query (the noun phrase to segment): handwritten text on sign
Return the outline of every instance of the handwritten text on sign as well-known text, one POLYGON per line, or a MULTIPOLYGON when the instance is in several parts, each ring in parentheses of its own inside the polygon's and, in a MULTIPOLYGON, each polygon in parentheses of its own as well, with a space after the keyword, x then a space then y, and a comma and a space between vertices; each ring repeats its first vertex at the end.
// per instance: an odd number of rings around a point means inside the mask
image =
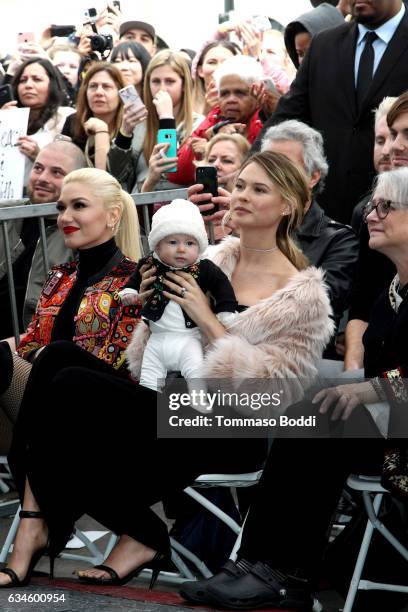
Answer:
POLYGON ((29 108, 14 108, 16 109, 0 110, 0 199, 18 199, 23 197, 23 190, 25 163, 25 156, 20 153, 17 144, 18 138, 27 134, 27 130, 29 114, 29 108))

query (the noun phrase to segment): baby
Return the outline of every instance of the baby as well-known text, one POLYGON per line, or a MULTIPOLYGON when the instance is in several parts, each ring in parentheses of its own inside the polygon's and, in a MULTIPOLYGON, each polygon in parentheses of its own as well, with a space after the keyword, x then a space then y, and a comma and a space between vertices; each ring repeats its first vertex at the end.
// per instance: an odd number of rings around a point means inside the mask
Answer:
MULTIPOLYGON (((213 302, 212 307, 221 323, 225 325, 234 318, 237 307, 234 291, 227 277, 213 262, 200 258, 208 246, 208 241, 204 223, 197 206, 186 200, 177 199, 159 209, 153 216, 151 232, 148 237, 149 245, 152 253, 139 261, 136 271, 130 279, 128 285, 120 293, 123 304, 137 303, 141 280, 140 267, 147 263, 157 268, 152 293, 143 306, 141 314, 150 329, 150 336, 144 349, 140 375, 140 384, 160 392, 159 379, 165 379, 168 371, 179 371, 186 380, 190 392, 204 389, 204 383, 199 380, 202 375, 203 349, 200 330, 179 304, 165 297, 162 290, 173 293, 162 281, 168 271, 181 271, 191 273, 204 293, 209 292, 213 302)), ((133 363, 143 349, 145 329, 141 323, 137 328, 127 351, 129 361, 133 363)), ((175 292, 179 297, 184 298, 187 289, 181 288, 175 292)), ((134 377, 139 378, 134 368, 130 371, 134 377)), ((196 407, 200 411, 206 411, 206 406, 196 407)))

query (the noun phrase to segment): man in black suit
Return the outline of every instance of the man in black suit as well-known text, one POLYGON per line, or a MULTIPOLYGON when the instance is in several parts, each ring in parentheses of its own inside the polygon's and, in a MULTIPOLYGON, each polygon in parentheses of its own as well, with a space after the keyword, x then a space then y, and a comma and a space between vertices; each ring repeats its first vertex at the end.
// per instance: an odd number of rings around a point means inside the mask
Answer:
MULTIPOLYGON (((374 110, 385 96, 398 96, 408 88, 408 14, 401 0, 350 0, 355 21, 322 32, 314 37, 308 52, 289 91, 280 101, 276 111, 264 126, 264 130, 286 119, 297 119, 307 123, 322 133, 330 169, 324 193, 320 196, 320 202, 329 216, 341 222, 350 222, 352 209, 370 189, 374 173, 372 154, 374 142, 374 110), (365 37, 371 32, 375 32, 374 40, 365 37)), ((263 133, 255 143, 254 148, 259 148, 263 133)))

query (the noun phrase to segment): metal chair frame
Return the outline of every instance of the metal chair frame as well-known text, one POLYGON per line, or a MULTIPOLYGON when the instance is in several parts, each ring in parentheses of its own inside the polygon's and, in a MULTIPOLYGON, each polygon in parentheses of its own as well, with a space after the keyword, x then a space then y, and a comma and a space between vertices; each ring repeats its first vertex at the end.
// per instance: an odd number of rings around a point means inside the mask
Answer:
POLYGON ((362 493, 364 504, 368 519, 364 535, 361 544, 350 585, 343 610, 343 612, 351 612, 353 607, 356 595, 358 590, 381 590, 405 593, 408 593, 408 586, 377 582, 361 579, 367 555, 372 538, 375 529, 397 550, 406 561, 408 561, 408 550, 387 528, 378 517, 378 514, 383 500, 383 496, 389 492, 381 486, 379 477, 370 477, 355 475, 351 475, 348 479, 347 484, 351 488, 362 493))

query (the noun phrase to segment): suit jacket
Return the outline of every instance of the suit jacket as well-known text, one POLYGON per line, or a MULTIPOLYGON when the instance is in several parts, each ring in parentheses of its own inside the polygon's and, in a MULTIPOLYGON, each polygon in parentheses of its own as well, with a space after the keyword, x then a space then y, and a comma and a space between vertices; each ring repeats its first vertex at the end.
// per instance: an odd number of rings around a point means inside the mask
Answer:
MULTIPOLYGON (((398 96, 408 89, 408 10, 404 16, 388 45, 376 71, 368 93, 359 110, 356 103, 354 61, 358 27, 356 23, 342 25, 322 32, 314 37, 308 52, 288 93, 280 99, 277 109, 265 125, 264 129, 288 119, 297 119, 308 124, 322 133, 329 164, 329 171, 324 192, 318 200, 330 217, 349 224, 353 208, 370 189, 374 173, 373 161, 374 131, 374 110, 386 96, 398 96)), ((263 132, 254 144, 259 147, 263 132)))

